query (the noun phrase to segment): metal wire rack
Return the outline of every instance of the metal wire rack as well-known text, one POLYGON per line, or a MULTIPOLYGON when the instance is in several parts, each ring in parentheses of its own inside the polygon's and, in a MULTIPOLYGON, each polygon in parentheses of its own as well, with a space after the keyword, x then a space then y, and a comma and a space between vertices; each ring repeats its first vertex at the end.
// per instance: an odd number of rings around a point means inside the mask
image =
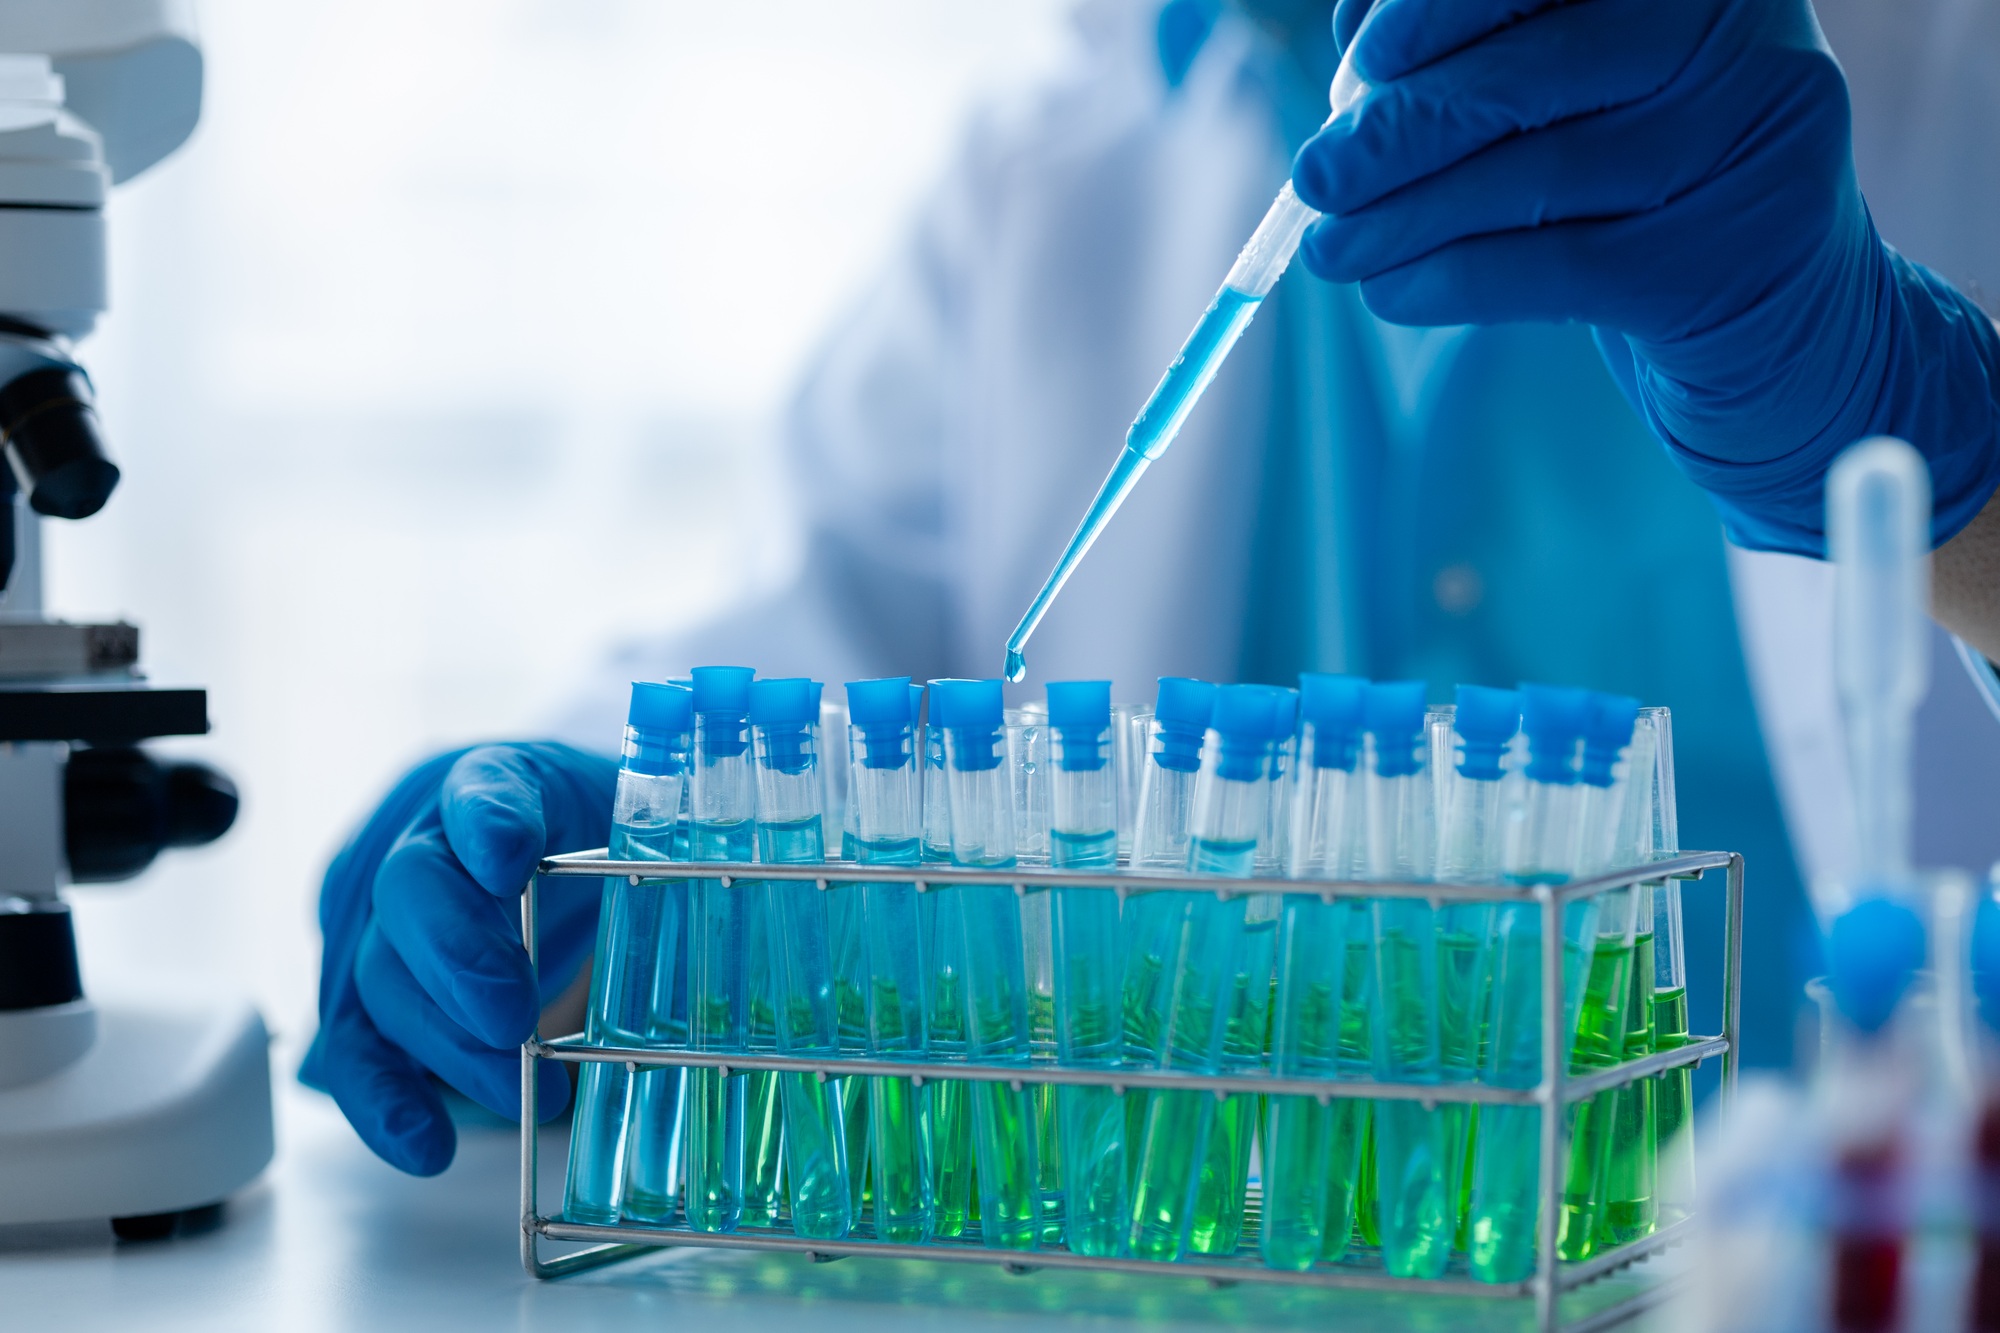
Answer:
POLYGON ((839 1241, 804 1238, 776 1229, 707 1233, 673 1225, 576 1223, 543 1214, 538 1197, 537 1061, 622 1062, 634 1070, 642 1066, 809 1073, 825 1078, 874 1075, 943 1080, 1159 1089, 1340 1098, 1562 1107, 1675 1068, 1720 1058, 1722 1096, 1734 1092, 1740 997, 1743 860, 1733 852, 1688 853, 1568 883, 1529 886, 1240 879, 1130 871, 1101 873, 1025 868, 986 870, 936 865, 898 867, 842 862, 808 865, 617 861, 602 849, 545 858, 523 896, 523 934, 533 955, 539 883, 543 877, 622 877, 635 886, 645 881, 710 880, 723 884, 805 880, 824 890, 847 884, 910 883, 921 892, 965 885, 1004 886, 1023 896, 1056 888, 1104 888, 1124 896, 1165 890, 1210 892, 1222 898, 1273 893, 1338 898, 1421 898, 1434 902, 1533 903, 1541 917, 1541 1077, 1536 1087, 1519 1089, 1473 1084, 1418 1084, 1064 1067, 1047 1058, 1005 1064, 785 1056, 767 1052, 714 1053, 587 1044, 581 1034, 531 1040, 522 1046, 521 1256, 528 1273, 541 1279, 563 1276, 665 1247, 737 1248, 803 1253, 819 1262, 856 1255, 995 1265, 1017 1274, 1048 1268, 1330 1288, 1533 1301, 1540 1333, 1595 1333, 1635 1317, 1667 1299, 1687 1278, 1670 1274, 1606 1306, 1565 1322, 1561 1297, 1678 1244, 1688 1233, 1686 1219, 1577 1263, 1557 1259, 1558 1230, 1568 1154, 1567 1115, 1540 1115, 1540 1201, 1536 1272, 1519 1283, 1491 1284, 1457 1273, 1433 1281, 1392 1277, 1366 1252, 1300 1272, 1266 1268, 1256 1259, 1254 1186, 1238 1256, 1191 1256, 1175 1263, 1081 1256, 1062 1249, 1015 1251, 984 1247, 974 1240, 908 1244, 874 1240, 864 1224, 839 1241), (1669 879, 1698 881, 1714 869, 1725 872, 1723 1032, 1588 1075, 1570 1074, 1562 998, 1564 904, 1614 889, 1669 879), (598 1243, 582 1251, 545 1259, 542 1239, 598 1243))

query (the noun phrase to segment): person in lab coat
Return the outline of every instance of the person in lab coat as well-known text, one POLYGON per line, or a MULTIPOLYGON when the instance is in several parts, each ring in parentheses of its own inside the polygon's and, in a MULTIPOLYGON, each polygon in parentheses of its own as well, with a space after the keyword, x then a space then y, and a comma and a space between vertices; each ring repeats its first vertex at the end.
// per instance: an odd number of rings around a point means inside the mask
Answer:
MULTIPOLYGON (((1323 118, 1336 53, 1326 0, 1087 0, 1076 13, 1078 57, 1057 79, 994 108, 971 130, 904 247, 809 367, 786 424, 809 543, 790 588, 687 637, 632 645, 611 661, 566 729, 576 747, 549 741, 442 754, 411 771, 371 815, 327 871, 320 1029, 301 1076, 333 1094, 361 1135, 387 1161, 428 1174, 449 1164, 454 1136, 433 1075, 498 1112, 518 1111, 518 1044, 571 984, 592 947, 597 888, 582 881, 545 886, 539 975, 518 945, 516 899, 537 855, 604 844, 625 685, 705 662, 746 662, 773 676, 984 676, 1112 458, 1136 409, 1323 118)), ((1633 406, 1648 410, 1628 355, 1620 378, 1583 322, 1513 322, 1503 301, 1435 328, 1390 323, 1373 310, 1442 323, 1406 288, 1367 270, 1367 246, 1343 216, 1307 242, 1306 262, 1360 285, 1292 273, 1279 286, 1189 422, 1081 567, 1031 643, 1032 680, 1110 676, 1124 697, 1145 699, 1160 674, 1290 683, 1302 669, 1453 683, 1574 682, 1673 708, 1682 847, 1727 848, 1746 854, 1750 882, 1744 996, 1746 1054, 1753 1063, 1786 1060, 1801 983, 1813 964, 1813 930, 1754 698, 1716 509, 1633 406)), ((1996 280, 1991 143, 2000 25, 1988 8, 1921 0, 1900 10, 1899 42, 1879 42, 1872 0, 1830 0, 1822 7, 1833 49, 1850 62, 1864 181, 1883 220, 1954 277, 1996 280), (1951 131, 1911 161, 1890 122, 1951 131)), ((1719 1021, 1719 893, 1687 894, 1691 992, 1698 1026, 1719 1021)), ((1329 131, 1298 161, 1301 183, 1367 135, 1329 131)), ((1724 519, 1742 536, 1769 538, 1756 497, 1722 495, 1724 519)), ((1805 0, 1703 0, 1711 12, 1771 11, 1796 23, 1805 0)), ((1974 511, 1993 487, 1942 467, 1953 501, 1974 511)), ((1765 508, 1791 522, 1808 509, 1817 481, 1765 508)), ((1384 0, 1446 16, 1479 8, 1477 0, 1384 0)), ((565 1075, 545 1062, 542 1107, 559 1110, 565 1075)), ((1343 38, 1353 40, 1366 4, 1342 5, 1343 38)))

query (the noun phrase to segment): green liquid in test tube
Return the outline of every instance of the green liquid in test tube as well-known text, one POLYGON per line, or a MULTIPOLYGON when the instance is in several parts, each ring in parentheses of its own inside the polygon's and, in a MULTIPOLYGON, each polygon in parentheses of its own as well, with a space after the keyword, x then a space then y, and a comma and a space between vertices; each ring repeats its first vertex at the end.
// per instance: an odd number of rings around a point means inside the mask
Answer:
MULTIPOLYGON (((690 805, 691 860, 745 862, 754 856, 755 787, 747 721, 751 668, 705 667, 694 670, 695 748, 690 805)), ((690 1044, 696 1051, 736 1053, 748 1049, 750 994, 749 943, 762 932, 762 914, 751 891, 713 879, 690 882, 688 935, 690 1044)), ((725 1077, 716 1069, 692 1069, 686 1080, 684 1162, 687 1178, 683 1207, 689 1227, 702 1232, 733 1232, 743 1220, 745 1208, 745 1079, 725 1077)))
MULTIPOLYGON (((1527 742, 1519 808, 1511 819, 1502 852, 1504 877, 1515 884, 1562 883, 1572 876, 1577 853, 1575 756, 1587 722, 1590 699, 1583 691, 1530 685, 1521 689, 1521 727, 1527 742)), ((1481 1107, 1467 1233, 1469 1270, 1477 1280, 1498 1283, 1524 1281, 1535 1269, 1540 1171, 1539 1110, 1533 1106, 1481 1107)), ((1541 1081, 1542 921, 1533 903, 1512 903, 1495 910, 1489 964, 1490 1003, 1483 1080, 1495 1086, 1525 1091, 1541 1081)), ((1572 1025, 1571 976, 1581 981, 1597 931, 1597 903, 1571 904, 1564 917, 1566 1031, 1572 1025)))
MULTIPOLYGON (((1015 893, 1005 885, 953 887, 939 894, 939 936, 956 926, 957 968, 967 1056, 985 1063, 1028 1063, 1031 1045, 1021 921, 1015 893)), ((931 683, 934 714, 944 731, 954 866, 1006 870, 1016 865, 1012 811, 1002 753, 1004 710, 1000 681, 939 680, 931 683)), ((988 1247, 1028 1251, 1039 1246, 1044 1220, 1032 1091, 1002 1083, 980 1082, 971 1085, 969 1101, 976 1161, 981 1240, 988 1247)))
MULTIPOLYGON (((1638 701, 1617 696, 1591 695, 1584 734, 1577 791, 1577 874, 1595 874, 1650 858, 1650 824, 1642 801, 1627 802, 1633 770, 1644 773, 1643 789, 1651 791, 1652 755, 1649 748, 1619 775, 1618 761, 1634 740, 1638 701)), ((1591 1072, 1621 1064, 1635 1043, 1650 1047, 1651 1006, 1642 1002, 1633 1010, 1634 975, 1640 961, 1641 926, 1651 915, 1651 889, 1634 886, 1599 894, 1599 916, 1571 1062, 1572 1072, 1591 1072)), ((1598 1250, 1621 1095, 1613 1090, 1573 1107, 1568 1170, 1559 1235, 1559 1252, 1566 1261, 1586 1259, 1598 1250)), ((1631 1151, 1652 1151, 1635 1133, 1626 1139, 1631 1151)), ((1651 935, 1644 931, 1646 960, 1650 963, 1651 935)), ((1651 966, 1643 983, 1647 996, 1651 990, 1651 966)))
MULTIPOLYGON (((848 683, 847 690, 851 728, 851 798, 854 810, 856 859, 864 864, 907 866, 919 864, 921 840, 918 781, 921 743, 916 721, 922 694, 904 677, 848 683)), ((922 912, 914 884, 876 883, 861 886, 864 995, 867 1051, 875 1059, 922 1060, 928 1053, 922 912)), ((876 1076, 868 1080, 869 1153, 875 1233, 881 1240, 921 1244, 933 1238, 936 1228, 930 1109, 939 1085, 917 1086, 910 1078, 876 1076)))
MULTIPOLYGON (((1692 1068, 1684 1066, 1663 1073, 1655 1080, 1655 1223, 1675 1223, 1692 1215, 1695 1197, 1692 1068)), ((1680 881, 1666 880, 1653 884, 1656 973, 1652 998, 1655 1046, 1660 1051, 1680 1049, 1690 1040, 1680 881)), ((1646 708, 1640 715, 1652 724, 1656 761, 1652 810, 1654 854, 1671 857, 1679 852, 1670 713, 1666 708, 1646 708)))
MULTIPOLYGON (((972 1142, 971 1085, 965 1081, 945 1080, 933 1085, 930 1109, 935 1237, 946 1239, 962 1238, 978 1218, 976 1155, 972 1142)), ((920 896, 918 906, 923 948, 925 1018, 931 1054, 942 1059, 965 1058, 968 1049, 962 994, 962 931, 956 899, 936 892, 920 896)), ((949 864, 951 857, 951 831, 943 729, 937 724, 935 693, 931 697, 931 722, 920 730, 922 815, 921 864, 949 864)))
MULTIPOLYGON (((1051 860, 1052 866, 1109 873, 1117 864, 1117 792, 1111 756, 1111 709, 1109 681, 1053 682, 1047 688, 1054 766, 1051 776, 1051 860)), ((1072 888, 1054 890, 1055 1038, 1059 1061, 1070 1067, 1116 1068, 1122 1054, 1122 982, 1118 898, 1106 889, 1072 888)), ((1056 1088, 1062 1192, 1068 1246, 1074 1253, 1102 1257, 1123 1254, 1131 1217, 1123 1099, 1110 1088, 1061 1086, 1056 1088)))
MULTIPOLYGON (((1186 868, 1193 873, 1245 878, 1254 872, 1260 840, 1268 833, 1278 746, 1291 734, 1296 705, 1291 691, 1262 686, 1227 686, 1216 691, 1211 730, 1197 784, 1186 868)), ((1238 896, 1226 902, 1207 892, 1172 894, 1177 910, 1154 935, 1169 956, 1161 957, 1164 1008, 1143 1025, 1157 1036, 1162 1067, 1198 1073, 1220 1073, 1237 978, 1256 969, 1247 963, 1246 900, 1238 896)), ((1215 1097, 1202 1092, 1162 1091, 1149 1098, 1139 1139, 1130 1250, 1139 1257, 1168 1260, 1181 1258, 1194 1239, 1197 1200, 1217 1118, 1215 1097)), ((1213 1194, 1203 1228, 1211 1225, 1226 1196, 1213 1194)), ((1211 1180, 1226 1175, 1226 1170, 1207 1169, 1211 1180)), ((1263 984, 1268 996, 1268 954, 1263 984)))
MULTIPOLYGON (((766 864, 821 864, 825 858, 821 779, 817 769, 821 688, 814 681, 795 679, 758 680, 751 685, 749 714, 756 746, 758 856, 766 864)), ((841 1053, 829 895, 807 881, 768 881, 764 885, 780 1053, 792 1056, 831 1058, 841 1053)), ((777 1075, 784 1126, 784 1178, 794 1233, 816 1239, 840 1239, 853 1227, 853 1208, 840 1080, 787 1071, 777 1075)))

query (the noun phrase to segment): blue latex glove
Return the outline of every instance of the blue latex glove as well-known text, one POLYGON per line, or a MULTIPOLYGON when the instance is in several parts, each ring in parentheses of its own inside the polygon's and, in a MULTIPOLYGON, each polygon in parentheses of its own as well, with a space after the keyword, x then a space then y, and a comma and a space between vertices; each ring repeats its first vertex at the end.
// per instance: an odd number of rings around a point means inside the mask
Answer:
MULTIPOLYGON (((539 978, 521 941, 519 899, 536 862, 545 854, 607 844, 617 765, 612 760, 550 742, 481 747, 439 755, 408 772, 333 860, 323 881, 320 904, 323 949, 319 1029, 299 1074, 302 1080, 331 1094, 367 1146, 392 1165, 419 1176, 444 1171, 455 1152, 455 1132, 432 1074, 500 1116, 519 1117, 520 1044, 534 1031, 541 1009, 574 979, 593 945, 602 886, 595 880, 557 879, 545 882, 538 900, 539 978)), ((570 1091, 563 1067, 541 1061, 538 1094, 544 1119, 562 1112, 570 1091)))
POLYGON ((1299 152, 1293 174, 1300 198, 1329 214, 1307 233, 1301 254, 1318 275, 1358 283, 1370 309, 1395 324, 1588 321, 1622 390, 1684 470, 1714 498, 1734 539, 1745 545, 1824 557, 1823 477, 1835 454, 1861 437, 1887 432, 1911 441, 1931 465, 1937 543, 1963 528, 2000 484, 2000 339, 1991 320, 1940 278, 1894 253, 1877 235, 1853 175, 1846 85, 1805 0, 1380 0, 1340 0, 1334 27, 1371 91, 1299 152))

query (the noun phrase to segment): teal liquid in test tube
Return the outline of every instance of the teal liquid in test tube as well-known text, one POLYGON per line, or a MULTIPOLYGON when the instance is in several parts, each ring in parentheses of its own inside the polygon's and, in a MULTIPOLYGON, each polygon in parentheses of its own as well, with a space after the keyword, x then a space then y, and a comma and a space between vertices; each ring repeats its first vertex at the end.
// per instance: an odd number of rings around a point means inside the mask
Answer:
MULTIPOLYGON (((1259 1127, 1263 1098, 1253 1094, 1232 1094, 1217 1105, 1190 1212, 1188 1250, 1203 1255, 1232 1255, 1239 1245, 1245 1217, 1252 1151, 1259 1127)), ((1267 1071, 1276 948, 1281 905, 1279 894, 1257 894, 1245 899, 1242 928, 1234 948, 1224 1000, 1221 1066, 1226 1074, 1252 1074, 1267 1071)), ((1283 794, 1288 788, 1298 707, 1297 690, 1267 687, 1271 744, 1265 783, 1269 791, 1264 828, 1259 832, 1250 873, 1260 876, 1283 874, 1289 829, 1283 794)))
MULTIPOLYGON (((1053 748, 1050 845, 1052 866, 1106 873, 1117 865, 1117 790, 1112 757, 1112 717, 1109 681, 1050 682, 1047 693, 1053 748)), ((1053 919, 1057 1053, 1065 1067, 1116 1068, 1122 1051, 1122 980, 1118 898, 1102 888, 1055 889, 1053 919)), ((1130 1217, 1123 1099, 1108 1087, 1057 1087, 1062 1182, 1068 1247, 1075 1253, 1101 1257, 1123 1254, 1130 1217)))
MULTIPOLYGON (((940 936, 949 935, 954 916, 967 1055, 978 1061, 1028 1064, 1031 1043, 1020 911, 1011 887, 957 886, 939 894, 940 936)), ((1016 864, 1012 811, 1002 750, 1004 721, 1001 681, 935 680, 931 683, 933 712, 945 735, 953 865, 983 869, 1010 869, 1016 864)), ((972 1135, 976 1154, 981 1238, 987 1247, 1024 1250, 1038 1247, 1045 1218, 1040 1189, 1032 1090, 979 1081, 971 1086, 972 1135)))
MULTIPOLYGON (((1510 750, 1520 728, 1521 702, 1518 692, 1477 686, 1459 686, 1444 757, 1444 804, 1438 878, 1457 883, 1495 884, 1503 879, 1508 798, 1519 783, 1508 783, 1510 750)), ((1483 1042, 1490 1005, 1495 907, 1489 903, 1445 904, 1438 912, 1439 1060, 1441 1082, 1460 1083, 1483 1078, 1483 1042)), ((1479 1135, 1495 1107, 1462 1106, 1464 1130, 1454 1147, 1452 1178, 1457 1244, 1469 1250, 1472 1244, 1471 1181, 1479 1135)))
MULTIPOLYGON (((1353 1231, 1356 1177, 1368 1103, 1356 1098, 1335 1098, 1325 1105, 1312 1096, 1272 1096, 1268 1101, 1263 1142, 1261 1256, 1268 1267, 1297 1272, 1344 1256, 1353 1231)), ((1292 795, 1289 872, 1294 878, 1337 880, 1353 878, 1361 794, 1357 773, 1364 680, 1308 673, 1299 678, 1303 727, 1292 795)), ((1278 991, 1272 1043, 1273 1073, 1284 1078, 1336 1078, 1341 1073, 1341 1019, 1347 984, 1349 904, 1291 894, 1283 902, 1277 958, 1278 991)))
MULTIPOLYGON (((1292 733, 1295 704, 1290 690, 1238 684, 1219 688, 1196 790, 1186 867, 1192 873, 1244 878, 1254 873, 1259 843, 1268 834, 1279 745, 1292 733)), ((1245 974, 1247 899, 1233 896, 1227 903, 1207 892, 1174 893, 1177 911, 1157 940, 1168 948, 1161 972, 1171 979, 1157 993, 1165 1008, 1144 1026, 1159 1033, 1159 1067, 1197 1073, 1221 1072, 1237 977, 1245 974)), ((1217 1102, 1209 1093, 1163 1090, 1148 1098, 1139 1140, 1129 1249, 1138 1257, 1176 1261, 1189 1249, 1196 1222, 1196 1201, 1217 1117, 1217 1102)))
MULTIPOLYGON (((759 861, 771 864, 820 864, 825 858, 821 779, 817 769, 820 686, 806 679, 757 680, 750 688, 749 715, 754 734, 757 781, 756 841, 759 861)), ((770 881, 763 885, 772 960, 778 1049, 786 1055, 834 1057, 840 1048, 829 893, 803 881, 770 881)), ((788 1071, 777 1076, 783 1115, 784 1174, 794 1233, 817 1239, 839 1239, 852 1228, 853 1210, 841 1094, 843 1081, 788 1071)))
MULTIPOLYGON (((681 1070, 661 1069, 630 1075, 624 1065, 593 1062, 580 1067, 564 1215, 572 1221, 610 1225, 623 1217, 655 1222, 672 1221, 678 1096, 681 1070)), ((629 882, 621 878, 607 880, 603 894, 585 1039, 595 1044, 675 1044, 669 1023, 684 950, 682 889, 676 881, 629 882)), ((609 852, 614 859, 638 861, 671 861, 673 834, 687 777, 692 712, 690 692, 671 685, 635 682, 614 798, 609 852)))
MULTIPOLYGON (((695 747, 690 808, 690 841, 693 861, 746 862, 754 857, 755 783, 748 731, 749 687, 755 672, 742 667, 702 667, 694 670, 695 747)), ((748 1049, 751 994, 750 942, 763 930, 763 915, 754 886, 708 879, 691 881, 688 939, 690 1044, 698 1051, 736 1053, 748 1049)), ((687 1225, 700 1232, 735 1231, 745 1213, 746 1077, 725 1078, 718 1069, 692 1069, 687 1076, 684 1159, 687 1181, 684 1202, 687 1225)))
MULTIPOLYGON (((938 1239, 962 1238, 977 1217, 975 1153, 972 1140, 971 1083, 948 1079, 935 1084, 930 1104, 932 1144, 934 1233, 938 1239)), ((949 894, 927 893, 918 900, 925 972, 924 1000, 930 1051, 945 1060, 965 1058, 967 1046, 961 977, 962 929, 957 899, 949 894)), ((936 695, 930 695, 930 722, 918 730, 921 757, 922 864, 948 864, 951 859, 951 824, 943 730, 937 720, 936 695)), ((911 705, 915 715, 921 702, 911 705)))
MULTIPOLYGON (((1445 1103, 1428 1110, 1419 1102, 1383 1099, 1374 1106, 1376 1193, 1384 1267, 1395 1277, 1440 1277, 1456 1230, 1457 1179, 1455 1154, 1464 1137, 1463 1107, 1445 1103)), ((1364 698, 1365 754, 1364 794, 1366 879, 1423 882, 1434 878, 1437 826, 1424 686, 1420 681, 1368 685, 1364 698)), ((1439 915, 1424 899, 1381 898, 1372 902, 1374 957, 1378 991, 1372 1047, 1375 1076, 1383 1082, 1441 1083, 1438 941, 1439 915)))
MULTIPOLYGON (((1167 677, 1159 679, 1156 709, 1146 725, 1130 858, 1133 869, 1178 872, 1185 870, 1192 829, 1193 804, 1207 731, 1212 718, 1216 686, 1190 678, 1167 677)), ((1187 914, 1187 895, 1175 892, 1148 892, 1129 896, 1121 912, 1122 968, 1121 1018, 1125 1059, 1141 1068, 1163 1068, 1166 1056, 1165 1022, 1187 914)), ((1150 1093, 1128 1088, 1125 1097, 1127 1175, 1135 1173, 1150 1093)))
MULTIPOLYGON (((1298 199, 1288 179, 1234 262, 1217 293, 1129 428, 1122 450, 1047 579, 1007 641, 1004 674, 1013 682, 1025 677, 1025 645, 1072 572, 1153 461, 1164 454, 1264 300, 1287 268, 1305 230, 1320 215, 1298 199)), ((1368 88, 1345 59, 1329 87, 1330 121, 1351 106, 1368 88)))
MULTIPOLYGON (((916 721, 922 698, 905 677, 847 683, 851 744, 850 786, 855 836, 855 859, 863 864, 913 866, 919 863, 921 832, 918 780, 921 743, 916 721)), ((873 883, 860 886, 867 1054, 880 1060, 921 1060, 928 1054, 922 912, 914 884, 873 883)), ((869 1159, 873 1182, 873 1220, 877 1238, 898 1243, 923 1243, 933 1238, 935 1223, 930 1105, 936 1085, 916 1086, 910 1078, 877 1077, 868 1080, 869 1159)))
MULTIPOLYGON (((1527 742, 1519 809, 1510 817, 1502 851, 1504 879, 1515 884, 1561 884, 1573 875, 1578 845, 1576 815, 1576 757, 1588 719, 1589 695, 1579 690, 1525 684, 1521 689, 1521 728, 1527 742)), ((1475 1279, 1497 1283, 1521 1281, 1534 1272, 1540 1172, 1539 1109, 1526 1106, 1482 1107, 1471 1191, 1471 1215, 1467 1229, 1469 1266, 1475 1279)), ((1512 1089, 1532 1089, 1541 1080, 1541 914, 1532 903, 1504 904, 1495 913, 1489 964, 1491 990, 1484 1082, 1512 1089)), ((1596 929, 1597 905, 1594 901, 1572 904, 1564 912, 1565 1031, 1574 1031, 1574 1014, 1596 929)))

